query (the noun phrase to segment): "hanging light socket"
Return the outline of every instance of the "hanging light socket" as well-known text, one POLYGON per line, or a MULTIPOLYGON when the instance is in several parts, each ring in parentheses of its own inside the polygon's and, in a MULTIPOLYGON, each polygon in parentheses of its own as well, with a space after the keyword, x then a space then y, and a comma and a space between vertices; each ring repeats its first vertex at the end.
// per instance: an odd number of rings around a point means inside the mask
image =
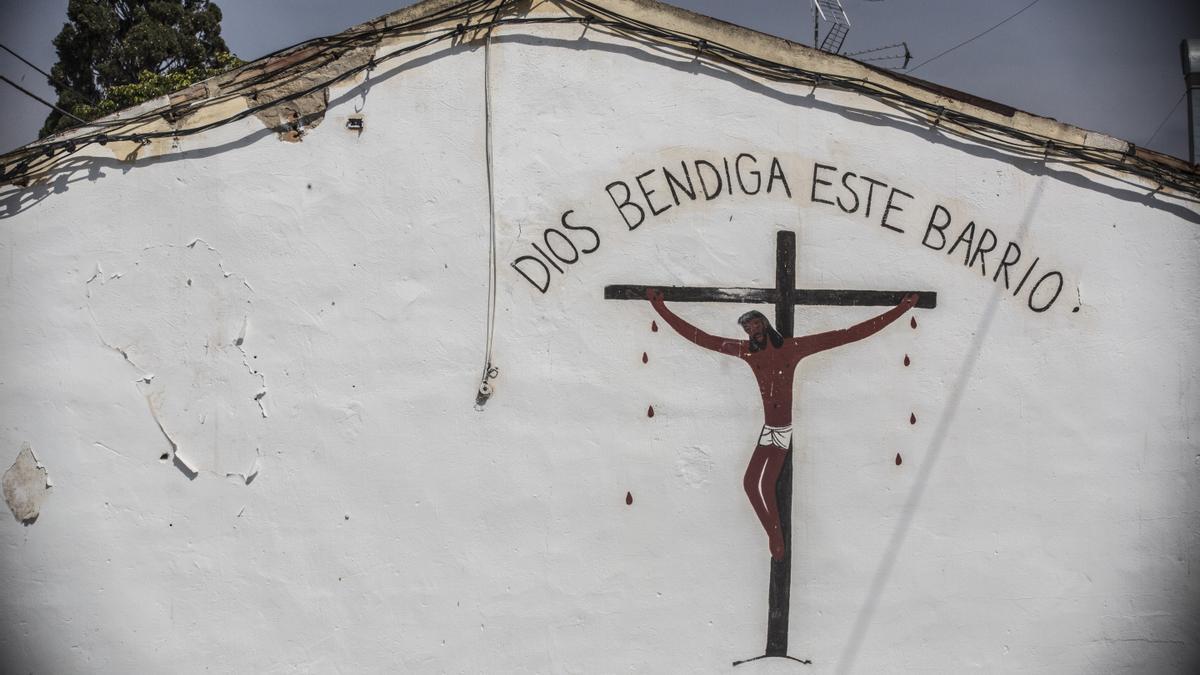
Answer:
POLYGON ((475 410, 482 412, 484 407, 489 400, 493 393, 492 387, 486 382, 482 382, 479 386, 475 400, 475 410))
POLYGON ((490 399, 494 392, 494 390, 489 383, 491 379, 498 377, 498 368, 489 364, 484 376, 478 387, 474 406, 476 411, 482 412, 486 404, 490 399))

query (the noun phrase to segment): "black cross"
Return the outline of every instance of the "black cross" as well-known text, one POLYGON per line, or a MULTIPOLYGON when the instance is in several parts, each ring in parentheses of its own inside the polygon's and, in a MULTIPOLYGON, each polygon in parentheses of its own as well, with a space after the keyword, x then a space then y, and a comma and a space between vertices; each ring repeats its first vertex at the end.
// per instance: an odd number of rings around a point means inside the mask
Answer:
MULTIPOLYGON (((904 291, 796 289, 795 284, 796 238, 793 231, 779 231, 777 235, 776 264, 776 284, 774 288, 674 287, 634 285, 610 285, 605 287, 605 299, 628 300, 646 300, 647 287, 660 289, 666 301, 685 302, 715 302, 761 304, 773 304, 775 308, 775 326, 785 339, 794 336, 794 305, 871 306, 894 306, 899 304, 908 292, 904 291)), ((785 548, 783 559, 771 562, 767 635, 765 653, 759 657, 734 662, 734 666, 765 657, 781 657, 801 661, 787 654, 790 593, 791 551, 792 454, 790 448, 777 484, 777 499, 785 548)), ((936 292, 920 291, 916 308, 936 308, 936 292)))

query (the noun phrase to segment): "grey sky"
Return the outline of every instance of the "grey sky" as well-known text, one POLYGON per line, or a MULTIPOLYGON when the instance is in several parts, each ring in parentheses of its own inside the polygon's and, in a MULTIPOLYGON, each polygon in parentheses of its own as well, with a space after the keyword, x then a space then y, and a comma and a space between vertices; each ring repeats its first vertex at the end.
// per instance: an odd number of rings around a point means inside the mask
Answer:
MULTIPOLYGON (((1184 91, 1178 46, 1183 38, 1200 37, 1200 3, 1195 0, 1041 0, 1029 10, 990 33, 914 72, 918 77, 1035 113, 1106 133, 1183 158, 1187 152, 1185 104, 1180 103, 1151 143, 1150 136, 1184 91)), ((907 40, 914 57, 913 66, 1001 21, 1032 0, 843 0, 852 25, 842 52, 852 52, 907 40)), ((218 0, 224 14, 223 35, 235 54, 247 61, 302 40, 332 33, 413 3, 400 0, 218 0)), ((671 4, 807 44, 812 42, 812 13, 810 0, 672 0, 671 4)), ((66 0, 0 0, 0 41, 47 71, 56 59, 51 41, 65 21, 66 0)), ((34 141, 47 109, 0 82, 0 152, 34 141)), ((50 101, 56 97, 44 78, 6 53, 0 52, 0 72, 50 101)))

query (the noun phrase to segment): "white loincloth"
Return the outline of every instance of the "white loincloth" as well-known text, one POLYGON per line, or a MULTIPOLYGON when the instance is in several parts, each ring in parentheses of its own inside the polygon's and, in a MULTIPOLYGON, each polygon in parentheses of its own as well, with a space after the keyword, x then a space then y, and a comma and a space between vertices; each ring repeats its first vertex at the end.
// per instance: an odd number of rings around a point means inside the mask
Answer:
POLYGON ((765 445, 772 445, 787 451, 790 447, 792 438, 792 426, 776 427, 764 425, 762 429, 758 443, 760 446, 765 445))

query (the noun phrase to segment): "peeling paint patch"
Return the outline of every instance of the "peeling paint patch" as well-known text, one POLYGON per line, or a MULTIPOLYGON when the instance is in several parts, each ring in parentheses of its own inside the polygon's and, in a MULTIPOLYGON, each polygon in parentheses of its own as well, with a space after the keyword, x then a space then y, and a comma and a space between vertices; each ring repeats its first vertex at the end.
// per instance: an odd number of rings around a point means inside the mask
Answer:
POLYGON ((261 452, 256 450, 257 455, 249 470, 245 472, 230 472, 226 473, 226 478, 234 478, 238 479, 246 485, 250 485, 257 477, 260 470, 261 452))
POLYGON ((123 459, 127 460, 131 459, 131 458, 123 454, 112 447, 98 441, 93 442, 93 447, 97 447, 123 459))
POLYGON ((697 446, 688 446, 677 451, 676 462, 676 475, 686 484, 692 487, 699 487, 706 483, 713 468, 713 462, 709 453, 697 446))
POLYGON ((169 462, 190 480, 205 472, 220 477, 235 475, 248 485, 257 475, 262 422, 268 415, 269 391, 265 375, 252 365, 253 319, 254 291, 242 276, 225 267, 218 250, 204 239, 194 238, 182 245, 166 244, 148 246, 135 255, 105 260, 86 283, 87 302, 101 342, 120 355, 135 372, 129 383, 144 396, 151 419, 170 447, 161 459, 169 462))
POLYGON ((27 526, 33 524, 40 514, 40 507, 51 485, 45 468, 38 463, 29 443, 24 443, 14 463, 4 474, 2 480, 3 494, 6 502, 15 519, 27 526))
MULTIPOLYGON (((320 48, 313 46, 278 58, 280 66, 286 67, 296 64, 305 64, 305 68, 273 80, 269 84, 246 95, 248 107, 255 108, 276 102, 256 112, 255 116, 269 128, 275 130, 283 141, 298 142, 308 130, 319 125, 324 117, 328 103, 328 87, 322 85, 346 70, 358 67, 369 62, 375 51, 374 47, 362 47, 349 50, 333 58, 319 57, 320 48)), ((272 68, 275 64, 267 63, 265 67, 272 68)))

